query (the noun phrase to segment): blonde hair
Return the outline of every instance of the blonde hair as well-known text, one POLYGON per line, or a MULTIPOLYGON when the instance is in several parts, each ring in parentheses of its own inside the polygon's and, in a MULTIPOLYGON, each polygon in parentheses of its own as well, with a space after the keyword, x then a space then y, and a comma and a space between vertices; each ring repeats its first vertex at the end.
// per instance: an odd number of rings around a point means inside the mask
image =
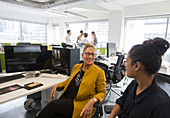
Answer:
POLYGON ((96 52, 96 50, 93 44, 89 43, 86 43, 83 49, 83 53, 84 53, 86 49, 90 47, 96 52))

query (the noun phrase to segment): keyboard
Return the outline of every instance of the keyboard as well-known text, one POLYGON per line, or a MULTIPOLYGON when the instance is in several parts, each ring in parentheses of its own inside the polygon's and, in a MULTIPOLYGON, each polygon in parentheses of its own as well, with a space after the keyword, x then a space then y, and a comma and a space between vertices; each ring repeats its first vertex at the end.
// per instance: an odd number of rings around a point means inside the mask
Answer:
POLYGON ((26 77, 25 76, 21 74, 12 74, 14 75, 6 76, 0 76, 0 83, 1 83, 13 80, 18 79, 26 77))

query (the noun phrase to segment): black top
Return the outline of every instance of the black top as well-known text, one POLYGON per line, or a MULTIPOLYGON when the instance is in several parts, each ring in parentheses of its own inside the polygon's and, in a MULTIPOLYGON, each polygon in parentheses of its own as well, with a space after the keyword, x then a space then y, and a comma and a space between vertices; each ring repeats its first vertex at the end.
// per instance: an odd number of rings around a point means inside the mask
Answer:
POLYGON ((73 78, 69 84, 65 91, 61 97, 61 98, 65 98, 74 99, 77 95, 77 94, 80 84, 85 72, 83 70, 82 72, 82 68, 73 78))
POLYGON ((129 86, 128 86, 123 95, 123 96, 116 100, 116 104, 117 104, 121 107, 122 111, 119 115, 119 118, 170 118, 170 98, 165 91, 160 88, 155 81, 155 79, 154 79, 151 85, 152 86, 150 86, 142 92, 140 94, 136 95, 136 89, 138 84, 137 84, 136 80, 133 80, 129 86))

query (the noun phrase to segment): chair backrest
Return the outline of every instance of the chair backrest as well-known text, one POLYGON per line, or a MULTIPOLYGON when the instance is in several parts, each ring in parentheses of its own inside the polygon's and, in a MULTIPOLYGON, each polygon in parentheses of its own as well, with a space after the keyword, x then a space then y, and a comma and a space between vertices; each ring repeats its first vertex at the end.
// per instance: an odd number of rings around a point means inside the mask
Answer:
POLYGON ((121 67, 122 63, 124 59, 124 55, 118 55, 118 59, 116 64, 114 68, 114 71, 108 71, 109 78, 111 78, 113 83, 116 83, 122 80, 120 79, 123 79, 124 75, 122 74, 121 67))
POLYGON ((101 68, 102 69, 103 69, 105 73, 106 79, 108 78, 108 68, 109 68, 107 64, 97 61, 94 61, 94 64, 101 68))

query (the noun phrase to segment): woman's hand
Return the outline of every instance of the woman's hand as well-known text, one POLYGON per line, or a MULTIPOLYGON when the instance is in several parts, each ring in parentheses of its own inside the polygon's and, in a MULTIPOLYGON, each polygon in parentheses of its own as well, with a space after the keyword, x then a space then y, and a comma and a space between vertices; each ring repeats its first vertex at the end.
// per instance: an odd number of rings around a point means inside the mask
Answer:
POLYGON ((96 102, 92 99, 90 99, 85 106, 81 112, 80 116, 83 116, 83 118, 87 118, 91 116, 93 106, 95 103, 96 102))
POLYGON ((59 86, 60 85, 55 85, 52 90, 51 93, 50 99, 53 100, 55 96, 56 90, 59 86))

